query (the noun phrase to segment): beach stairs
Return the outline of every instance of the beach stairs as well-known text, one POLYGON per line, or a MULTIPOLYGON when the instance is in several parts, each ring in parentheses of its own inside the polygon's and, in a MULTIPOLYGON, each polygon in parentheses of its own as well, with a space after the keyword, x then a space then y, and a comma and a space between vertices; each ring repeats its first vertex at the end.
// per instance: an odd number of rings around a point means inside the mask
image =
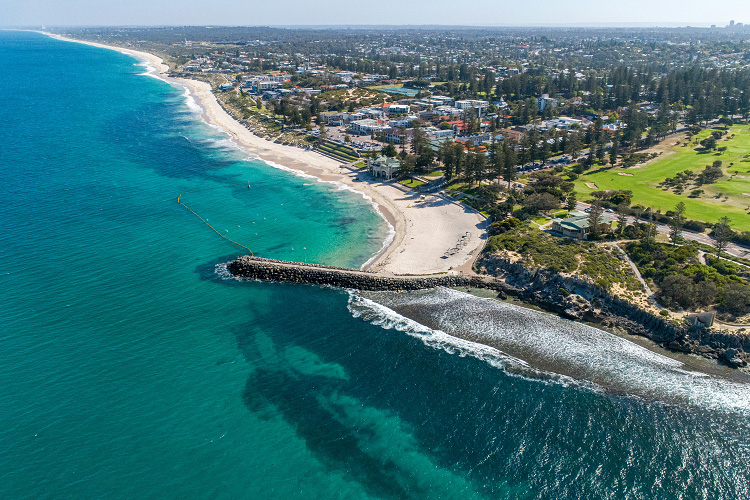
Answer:
POLYGON ((327 140, 316 147, 316 151, 324 155, 345 163, 356 162, 361 158, 360 154, 354 149, 348 146, 327 140))

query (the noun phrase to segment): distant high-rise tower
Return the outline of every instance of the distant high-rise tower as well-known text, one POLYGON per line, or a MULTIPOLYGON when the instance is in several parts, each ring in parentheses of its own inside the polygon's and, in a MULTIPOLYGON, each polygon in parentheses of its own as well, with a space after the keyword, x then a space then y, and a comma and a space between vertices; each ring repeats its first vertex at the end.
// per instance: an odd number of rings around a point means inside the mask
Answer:
POLYGON ((729 26, 730 27, 734 27, 735 23, 735 21, 733 20, 731 20, 729 26))

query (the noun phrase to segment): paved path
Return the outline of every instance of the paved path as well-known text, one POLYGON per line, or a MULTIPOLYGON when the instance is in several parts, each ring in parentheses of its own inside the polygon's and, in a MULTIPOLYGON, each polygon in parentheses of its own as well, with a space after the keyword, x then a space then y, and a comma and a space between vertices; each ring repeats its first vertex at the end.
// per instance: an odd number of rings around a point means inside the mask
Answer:
POLYGON ((613 247, 622 255, 633 271, 635 276, 639 281, 643 287, 647 296, 649 301, 655 306, 660 309, 666 309, 659 304, 655 297, 655 295, 646 282, 642 276, 636 265, 630 258, 624 250, 618 245, 614 243, 613 247))
MULTIPOLYGON (((684 239, 706 244, 711 246, 715 246, 715 240, 706 234, 683 230, 681 234, 684 239)), ((724 250, 724 252, 737 257, 746 258, 750 258, 750 248, 749 248, 729 242, 724 250)), ((656 223, 657 232, 668 235, 670 231, 669 226, 656 223)), ((617 213, 605 212, 602 216, 612 221, 617 221, 617 213)), ((590 207, 589 203, 577 202, 577 209, 582 211, 590 207)), ((628 223, 633 224, 635 221, 635 217, 629 216, 626 219, 628 223)), ((649 222, 641 217, 640 222, 644 223, 649 222)))

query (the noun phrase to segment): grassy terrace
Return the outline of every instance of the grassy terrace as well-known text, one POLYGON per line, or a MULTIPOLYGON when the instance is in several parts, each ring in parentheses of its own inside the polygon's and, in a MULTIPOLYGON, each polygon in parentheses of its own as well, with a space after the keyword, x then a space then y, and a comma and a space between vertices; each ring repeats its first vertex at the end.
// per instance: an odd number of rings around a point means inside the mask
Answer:
POLYGON ((359 155, 350 147, 330 142, 326 142, 317 147, 319 150, 342 161, 349 162, 353 162, 359 160, 359 155))
MULTIPOLYGON (((630 169, 616 168, 601 171, 597 166, 580 176, 575 182, 579 198, 584 199, 593 191, 585 183, 594 183, 599 190, 633 190, 633 204, 653 207, 662 211, 672 210, 681 201, 685 203, 687 218, 716 223, 721 216, 729 217, 734 228, 740 230, 750 230, 750 217, 747 213, 750 203, 750 125, 736 125, 731 127, 726 139, 718 140, 717 147, 728 147, 724 153, 706 152, 694 144, 683 146, 684 140, 672 148, 672 152, 650 164, 630 169), (686 170, 691 170, 697 174, 716 160, 722 161, 724 176, 715 183, 699 186, 705 192, 696 198, 689 197, 690 193, 696 186, 690 185, 679 195, 670 190, 663 189, 658 185, 666 179, 686 170)), ((710 130, 705 130, 695 137, 699 140, 709 135, 710 130)), ((671 138, 667 141, 676 141, 671 138)))
POLYGON ((479 187, 479 184, 470 184, 467 182, 458 181, 454 181, 444 187, 447 190, 458 191, 470 195, 475 195, 479 187))
POLYGON ((401 83, 397 83, 399 84, 393 84, 379 85, 364 87, 367 89, 375 90, 391 88, 402 88, 403 84, 401 83))

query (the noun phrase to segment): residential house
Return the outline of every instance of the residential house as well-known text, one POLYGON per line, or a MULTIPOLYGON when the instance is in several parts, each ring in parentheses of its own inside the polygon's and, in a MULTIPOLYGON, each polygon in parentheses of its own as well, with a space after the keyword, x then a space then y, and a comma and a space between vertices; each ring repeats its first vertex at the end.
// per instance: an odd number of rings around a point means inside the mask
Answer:
POLYGON ((499 134, 507 141, 517 143, 515 142, 520 142, 523 137, 524 132, 521 130, 503 128, 499 130, 499 134))
POLYGON ((470 143, 476 146, 491 141, 491 134, 472 134, 470 135, 460 136, 455 139, 458 141, 463 142, 468 145, 470 143))
POLYGON ((411 141, 414 131, 413 127, 409 129, 396 128, 390 128, 385 131, 385 136, 386 142, 391 142, 392 140, 394 144, 399 144, 412 142, 411 141))

